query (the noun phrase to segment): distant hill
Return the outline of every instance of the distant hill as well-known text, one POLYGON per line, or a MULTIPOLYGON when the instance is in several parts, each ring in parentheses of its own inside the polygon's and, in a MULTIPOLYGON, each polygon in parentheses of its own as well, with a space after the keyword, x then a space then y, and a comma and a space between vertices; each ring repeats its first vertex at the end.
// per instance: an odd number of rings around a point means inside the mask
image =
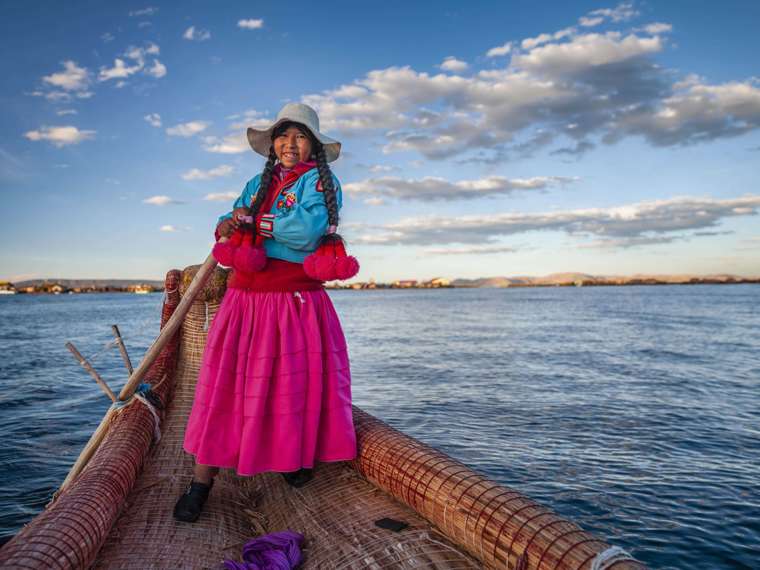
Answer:
POLYGON ((90 288, 102 289, 105 288, 118 288, 125 289, 131 285, 149 285, 157 289, 163 289, 164 285, 164 281, 154 280, 124 279, 64 279, 48 278, 46 279, 36 279, 14 282, 16 289, 20 289, 26 287, 36 287, 46 283, 50 284, 57 283, 68 289, 79 288, 85 289, 90 288))
POLYGON ((697 275, 684 274, 670 275, 655 275, 637 274, 629 276, 597 276, 583 273, 565 272, 536 277, 528 276, 480 278, 476 279, 455 279, 450 282, 453 287, 470 288, 494 288, 544 286, 594 286, 617 285, 657 284, 725 283, 760 283, 760 276, 752 277, 745 277, 727 274, 697 275))

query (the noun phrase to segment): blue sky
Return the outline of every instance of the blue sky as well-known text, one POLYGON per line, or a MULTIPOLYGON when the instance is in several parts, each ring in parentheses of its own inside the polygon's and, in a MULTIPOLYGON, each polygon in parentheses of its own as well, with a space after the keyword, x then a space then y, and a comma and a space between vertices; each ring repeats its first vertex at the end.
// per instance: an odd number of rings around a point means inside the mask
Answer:
POLYGON ((266 125, 286 101, 305 101, 319 110, 323 131, 343 142, 344 155, 332 166, 345 188, 341 232, 362 265, 358 280, 543 274, 570 270, 596 274, 685 273, 760 274, 760 67, 754 54, 760 53, 760 3, 684 1, 666 2, 436 2, 328 3, 316 11, 313 3, 189 2, 177 3, 85 2, 1 3, 2 54, 0 184, 2 194, 0 280, 43 277, 96 278, 161 278, 167 269, 202 262, 210 248, 215 221, 264 163, 246 146, 245 127, 266 125))

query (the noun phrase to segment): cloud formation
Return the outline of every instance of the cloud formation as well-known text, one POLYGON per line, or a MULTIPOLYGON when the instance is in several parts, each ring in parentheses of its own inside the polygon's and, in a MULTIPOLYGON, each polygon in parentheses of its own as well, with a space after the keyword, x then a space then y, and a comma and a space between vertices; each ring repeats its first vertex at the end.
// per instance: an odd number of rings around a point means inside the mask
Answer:
POLYGON ((324 92, 305 96, 302 101, 316 108, 326 129, 346 135, 367 134, 381 137, 383 153, 414 152, 436 161, 462 155, 464 160, 493 163, 533 154, 543 149, 562 154, 579 155, 601 144, 611 144, 628 137, 641 137, 654 146, 688 145, 740 135, 760 128, 760 88, 753 78, 712 85, 701 77, 681 75, 658 64, 656 58, 669 47, 670 24, 657 22, 633 29, 596 31, 595 25, 617 26, 639 16, 631 3, 621 3, 617 7, 591 11, 582 24, 504 44, 487 51, 487 57, 508 56, 505 67, 470 72, 462 61, 446 59, 440 69, 458 72, 431 74, 406 66, 374 70, 352 82, 324 92))
POLYGON ((132 17, 151 16, 158 12, 158 7, 151 6, 147 6, 147 7, 129 12, 129 16, 132 17))
POLYGON ((150 113, 152 114, 145 115, 144 118, 151 126, 158 128, 162 126, 161 116, 157 113, 150 113))
POLYGON ((166 66, 159 61, 157 57, 160 53, 160 49, 158 45, 152 42, 143 47, 130 46, 124 53, 122 58, 115 58, 113 67, 102 66, 99 71, 98 78, 98 82, 104 82, 115 79, 120 80, 116 87, 123 86, 123 80, 139 72, 158 78, 165 76, 167 72, 166 66), (146 63, 149 56, 154 58, 150 67, 146 67, 146 63))
POLYGON ((260 29, 263 27, 264 23, 263 19, 242 19, 238 21, 237 26, 243 29, 253 30, 254 29, 260 29))
POLYGON ((81 67, 75 62, 71 60, 62 61, 63 70, 55 73, 41 77, 43 89, 32 92, 31 95, 43 97, 52 102, 66 102, 75 97, 81 99, 87 99, 94 94, 89 90, 92 83, 91 73, 85 67, 81 67))
POLYGON ((231 165, 222 165, 220 166, 206 171, 194 168, 183 174, 182 173, 182 178, 187 181, 200 180, 206 180, 229 175, 235 170, 231 165))
POLYGON ((443 71, 460 72, 465 71, 469 66, 466 62, 459 60, 452 56, 450 56, 445 58, 443 62, 439 66, 443 71))
POLYGON ((159 206, 184 204, 184 202, 174 199, 164 195, 157 195, 143 200, 143 203, 159 206))
POLYGON ((439 200, 455 200, 509 194, 517 190, 545 190, 550 187, 575 182, 577 178, 553 176, 542 176, 523 179, 510 179, 500 176, 492 176, 480 179, 451 182, 443 178, 435 177, 425 177, 421 179, 406 179, 398 177, 387 176, 367 179, 363 181, 345 184, 342 188, 351 195, 366 195, 376 197, 387 197, 403 200, 418 200, 422 201, 439 200))
POLYGON ((28 131, 23 135, 28 139, 32 141, 47 141, 59 148, 65 146, 79 143, 85 140, 94 139, 97 131, 91 130, 80 130, 74 126, 43 126, 36 130, 28 131))
POLYGON ((483 246, 455 247, 431 248, 425 250, 425 254, 436 255, 479 255, 486 254, 509 253, 513 253, 517 251, 517 248, 500 245, 487 245, 483 246))
POLYGON ((229 192, 211 193, 207 194, 203 199, 209 201, 231 202, 235 200, 240 196, 240 192, 228 191, 229 192))
POLYGON ((221 154, 237 154, 249 151, 251 148, 248 142, 245 132, 239 131, 230 134, 222 138, 214 136, 203 137, 203 149, 209 152, 221 154))
POLYGON ((366 227, 367 233, 352 239, 354 243, 373 245, 411 244, 415 245, 460 244, 483 244, 507 236, 536 231, 553 231, 584 239, 594 238, 591 247, 612 247, 617 248, 668 242, 691 237, 687 232, 715 228, 725 219, 738 216, 757 216, 760 209, 760 196, 748 196, 723 200, 707 198, 682 197, 637 203, 612 208, 595 208, 539 213, 499 213, 487 215, 450 217, 434 216, 411 218, 378 226, 366 227))
POLYGON ((211 35, 209 31, 201 29, 196 29, 195 26, 191 26, 185 30, 182 37, 187 40, 194 41, 204 41, 210 39, 211 35))
POLYGON ((191 122, 182 123, 166 129, 166 133, 170 136, 177 136, 185 138, 191 137, 205 130, 211 123, 204 121, 189 121, 191 122))

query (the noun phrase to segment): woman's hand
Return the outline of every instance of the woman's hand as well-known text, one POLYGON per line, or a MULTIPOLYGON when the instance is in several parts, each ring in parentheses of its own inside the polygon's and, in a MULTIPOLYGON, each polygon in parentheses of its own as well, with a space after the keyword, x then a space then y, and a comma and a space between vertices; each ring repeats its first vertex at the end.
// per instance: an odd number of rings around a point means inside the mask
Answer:
POLYGON ((242 223, 242 218, 248 216, 249 211, 249 207, 241 207, 235 208, 232 212, 232 219, 239 223, 242 223))
POLYGON ((232 218, 230 219, 226 219, 219 223, 216 229, 217 233, 222 237, 229 237, 236 231, 239 226, 239 223, 236 219, 232 218))

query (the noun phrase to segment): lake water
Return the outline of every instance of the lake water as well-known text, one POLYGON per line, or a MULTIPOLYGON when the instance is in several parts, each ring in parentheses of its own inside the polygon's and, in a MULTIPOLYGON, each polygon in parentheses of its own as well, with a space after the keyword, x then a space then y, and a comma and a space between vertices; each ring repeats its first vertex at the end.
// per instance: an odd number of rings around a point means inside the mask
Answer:
MULTIPOLYGON (((570 288, 330 291, 347 335, 352 364, 354 403, 401 430, 445 452, 501 483, 515 488, 632 553, 653 568, 760 568, 760 285, 570 288)), ((96 354, 111 339, 110 324, 118 323, 135 363, 157 333, 161 295, 102 294, 49 296, 0 296, 0 537, 9 537, 44 507, 110 403, 65 349, 64 342, 71 339, 85 356, 96 354)), ((116 391, 126 378, 117 350, 101 353, 93 363, 116 391)))

